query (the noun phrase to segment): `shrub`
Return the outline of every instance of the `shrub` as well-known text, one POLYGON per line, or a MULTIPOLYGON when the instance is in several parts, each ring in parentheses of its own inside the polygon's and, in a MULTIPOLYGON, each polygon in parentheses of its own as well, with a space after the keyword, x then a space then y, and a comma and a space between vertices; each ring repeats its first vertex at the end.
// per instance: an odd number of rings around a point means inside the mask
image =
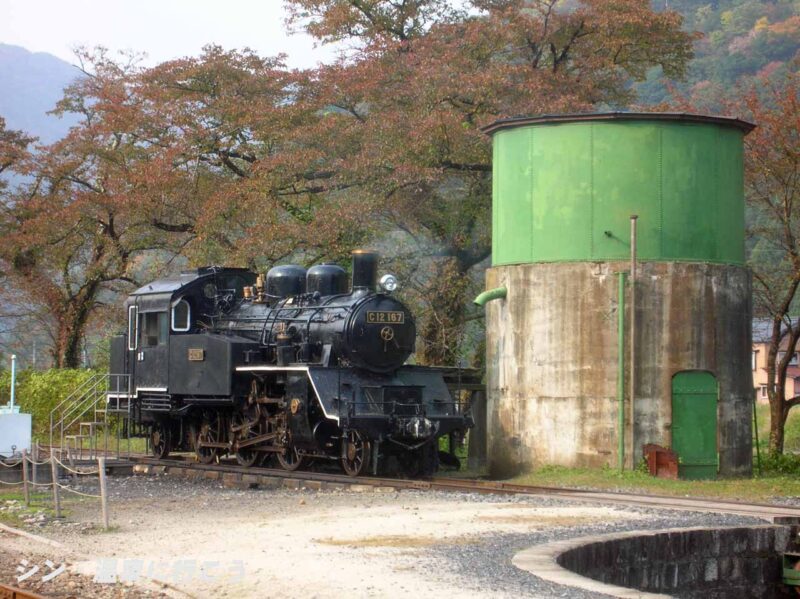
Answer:
MULTIPOLYGON (((32 414, 34 437, 45 440, 49 434, 49 421, 50 413, 54 407, 93 375, 96 371, 83 369, 52 369, 44 371, 24 370, 17 372, 17 382, 15 403, 20 406, 22 412, 32 414)), ((0 371, 0 403, 6 404, 10 399, 11 375, 10 370, 0 371)))
POLYGON ((762 473, 770 475, 787 475, 800 476, 800 456, 792 454, 774 454, 766 453, 761 456, 762 473))

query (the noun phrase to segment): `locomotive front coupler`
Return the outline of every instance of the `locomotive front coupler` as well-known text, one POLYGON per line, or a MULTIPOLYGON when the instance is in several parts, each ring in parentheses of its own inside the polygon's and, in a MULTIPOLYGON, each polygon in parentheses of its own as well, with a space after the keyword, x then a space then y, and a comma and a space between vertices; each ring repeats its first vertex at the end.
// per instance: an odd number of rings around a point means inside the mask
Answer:
POLYGON ((394 429, 400 432, 403 437, 410 437, 418 439, 429 439, 437 434, 439 427, 439 423, 430 420, 425 415, 406 418, 399 417, 395 419, 395 424, 394 429))

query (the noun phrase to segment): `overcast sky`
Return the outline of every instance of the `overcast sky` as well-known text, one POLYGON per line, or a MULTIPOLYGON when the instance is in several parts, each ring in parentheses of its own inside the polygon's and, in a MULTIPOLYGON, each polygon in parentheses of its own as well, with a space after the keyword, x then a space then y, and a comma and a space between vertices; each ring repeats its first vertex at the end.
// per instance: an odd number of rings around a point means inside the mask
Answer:
POLYGON ((0 42, 24 47, 32 51, 47 52, 74 63, 72 47, 101 45, 114 50, 129 49, 148 53, 146 64, 155 64, 169 59, 199 54, 203 45, 214 42, 227 49, 249 47, 263 56, 273 56, 279 53, 288 54, 287 62, 290 67, 308 67, 334 59, 334 50, 327 46, 314 47, 314 41, 306 35, 287 33, 284 21, 286 13, 280 0, 0 0, 0 42))

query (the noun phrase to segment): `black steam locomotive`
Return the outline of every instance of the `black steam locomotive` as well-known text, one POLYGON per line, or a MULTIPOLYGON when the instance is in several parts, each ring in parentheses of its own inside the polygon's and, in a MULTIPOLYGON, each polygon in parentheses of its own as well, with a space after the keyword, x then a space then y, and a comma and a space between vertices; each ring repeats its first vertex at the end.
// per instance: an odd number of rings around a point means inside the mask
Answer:
POLYGON ((224 454, 234 454, 240 464, 253 467, 272 455, 286 470, 294 470, 310 460, 339 460, 347 474, 377 473, 430 474, 438 468, 438 437, 465 433, 472 423, 451 395, 440 370, 404 364, 414 350, 416 330, 410 310, 390 295, 397 285, 393 275, 384 275, 377 293, 377 254, 357 250, 353 255, 352 287, 348 288, 347 272, 339 266, 323 263, 307 270, 295 265, 274 266, 264 277, 244 269, 211 267, 183 273, 177 278, 157 280, 135 291, 127 300, 128 333, 114 338, 111 345, 111 378, 125 378, 120 391, 109 392, 109 402, 128 404, 133 423, 149 438, 154 455, 163 459, 172 450, 193 450, 200 462, 209 463, 224 454))

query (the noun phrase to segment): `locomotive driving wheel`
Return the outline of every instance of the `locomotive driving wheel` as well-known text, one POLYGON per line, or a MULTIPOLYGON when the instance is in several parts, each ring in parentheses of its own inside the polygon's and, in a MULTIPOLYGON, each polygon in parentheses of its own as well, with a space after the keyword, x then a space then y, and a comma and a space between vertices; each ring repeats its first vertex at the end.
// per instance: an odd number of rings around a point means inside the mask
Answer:
MULTIPOLYGON (((246 441, 262 434, 261 430, 262 428, 259 423, 260 415, 256 406, 245 408, 241 411, 234 413, 231 423, 231 432, 233 437, 239 442, 246 441)), ((263 457, 262 453, 258 451, 253 447, 246 447, 236 451, 236 460, 241 466, 250 467, 257 465, 263 457)))
POLYGON ((369 464, 371 452, 371 443, 367 440, 356 430, 350 430, 342 440, 342 456, 341 461, 344 471, 350 476, 358 476, 367 470, 369 464))
POLYGON ((221 436, 221 424, 219 414, 208 412, 204 414, 199 427, 193 427, 193 432, 195 451, 198 461, 204 464, 209 464, 215 461, 219 452, 219 448, 215 447, 203 446, 204 443, 219 443, 221 436))
POLYGON ((304 456, 300 454, 296 447, 291 442, 291 436, 287 434, 285 440, 285 448, 283 452, 279 452, 275 454, 279 464, 284 470, 290 471, 294 471, 300 468, 304 464, 305 460, 304 456))
POLYGON ((161 421, 157 421, 152 424, 150 439, 152 454, 156 459, 165 459, 169 454, 171 446, 171 437, 169 425, 161 421))

